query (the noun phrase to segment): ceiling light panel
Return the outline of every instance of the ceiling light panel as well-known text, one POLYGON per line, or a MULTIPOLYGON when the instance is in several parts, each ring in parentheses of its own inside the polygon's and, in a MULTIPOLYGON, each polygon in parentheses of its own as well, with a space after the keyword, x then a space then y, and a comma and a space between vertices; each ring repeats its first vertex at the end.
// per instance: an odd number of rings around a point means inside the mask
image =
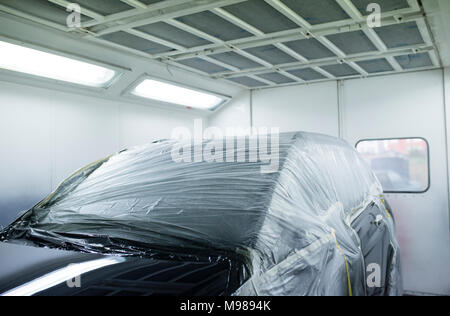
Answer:
POLYGON ((184 106, 204 110, 213 110, 226 102, 228 98, 223 96, 219 96, 214 94, 182 86, 178 84, 171 83, 154 79, 144 79, 141 83, 136 86, 131 92, 133 95, 161 102, 184 106))
POLYGON ((116 71, 93 64, 62 56, 18 45, 0 41, 0 68, 8 70, 51 79, 77 84, 94 87, 107 87, 118 74, 116 71))

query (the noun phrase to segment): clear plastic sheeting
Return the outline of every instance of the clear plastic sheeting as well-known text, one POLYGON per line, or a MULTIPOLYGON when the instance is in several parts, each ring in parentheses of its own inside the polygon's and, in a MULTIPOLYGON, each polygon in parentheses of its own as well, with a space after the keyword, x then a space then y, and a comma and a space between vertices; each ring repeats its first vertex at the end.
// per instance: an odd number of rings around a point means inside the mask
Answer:
POLYGON ((401 295, 402 288, 398 245, 396 241, 392 213, 382 197, 382 188, 373 173, 356 151, 344 141, 323 135, 306 133, 280 134, 279 145, 279 170, 267 174, 260 171, 267 161, 251 162, 252 151, 260 152, 257 143, 248 138, 237 138, 232 149, 222 141, 205 141, 200 145, 182 144, 175 141, 166 141, 135 148, 113 156, 84 168, 66 181, 48 198, 40 203, 5 230, 0 237, 4 241, 19 242, 98 253, 145 256, 149 250, 162 251, 175 258, 180 254, 235 254, 243 257, 248 272, 234 295, 401 295), (198 155, 206 148, 214 148, 216 154, 225 158, 235 155, 236 162, 204 162, 198 155), (173 151, 181 148, 192 150, 192 162, 175 162, 172 157, 173 151), (381 265, 379 276, 368 282, 373 264, 381 265), (372 290, 372 284, 382 290, 372 290), (364 217, 369 208, 371 216, 364 217))

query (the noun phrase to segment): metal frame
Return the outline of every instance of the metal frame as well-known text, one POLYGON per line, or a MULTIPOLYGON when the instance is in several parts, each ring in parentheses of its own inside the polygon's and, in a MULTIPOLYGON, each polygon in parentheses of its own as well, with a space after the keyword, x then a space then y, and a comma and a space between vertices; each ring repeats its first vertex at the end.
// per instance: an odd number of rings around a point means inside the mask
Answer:
MULTIPOLYGON (((205 76, 216 79, 225 79, 246 76, 258 81, 264 86, 283 86, 257 76, 269 73, 277 73, 292 80, 297 84, 309 83, 314 81, 305 81, 287 72, 294 69, 311 68, 325 76, 329 80, 341 79, 330 74, 319 67, 341 63, 346 63, 362 77, 377 75, 365 72, 356 62, 378 58, 385 58, 396 72, 406 72, 393 57, 422 52, 428 52, 435 68, 441 67, 440 59, 422 9, 417 0, 408 0, 409 8, 382 13, 382 26, 416 21, 425 44, 393 49, 388 49, 376 32, 367 26, 366 19, 350 0, 334 0, 351 18, 334 22, 315 25, 309 23, 280 0, 262 0, 296 24, 299 28, 267 34, 223 9, 226 6, 243 2, 247 0, 167 0, 148 5, 136 0, 119 0, 131 6, 129 10, 106 16, 82 7, 82 14, 93 19, 84 23, 77 29, 71 29, 53 22, 44 20, 0 4, 0 10, 66 32, 81 33, 86 40, 94 41, 187 70, 205 76), (180 22, 176 18, 204 11, 209 11, 253 35, 239 40, 225 41, 180 22), (140 31, 134 28, 157 22, 164 22, 179 29, 211 42, 211 44, 188 48, 164 39, 140 31), (326 38, 328 35, 361 30, 373 44, 377 48, 376 52, 351 55, 347 55, 326 38), (159 54, 149 54, 99 38, 103 35, 123 31, 148 41, 160 44, 172 49, 170 52, 159 54), (284 42, 308 38, 314 38, 337 56, 321 60, 310 60, 286 46, 284 42), (294 64, 272 64, 246 51, 246 49, 265 45, 273 45, 296 60, 294 64), (212 55, 226 52, 234 52, 261 65, 257 68, 244 70, 210 57, 212 55), (199 58, 230 70, 229 71, 211 74, 184 65, 178 62, 190 58, 199 58)), ((70 1, 62 0, 46 0, 65 8, 70 1)), ((227 81, 247 89, 248 87, 231 81, 227 81)))
MULTIPOLYGON (((330 74, 327 76, 327 72, 318 66, 316 70, 313 66, 313 68, 312 69, 318 72, 322 72, 322 73, 326 78, 321 79, 304 81, 305 82, 300 84, 305 85, 334 81, 342 82, 348 80, 359 79, 363 76, 359 75, 352 75, 344 77, 335 77, 330 74)), ((416 69, 403 70, 400 72, 395 70, 391 71, 382 72, 371 74, 367 77, 371 78, 389 75, 393 75, 411 73, 426 71, 431 70, 436 70, 436 67, 432 66, 426 66, 428 67, 414 68, 416 69)), ((250 89, 253 90, 263 90, 277 88, 282 87, 286 87, 300 85, 296 82, 291 83, 279 84, 275 86, 263 86, 250 89)))
MULTIPOLYGON (((405 55, 431 51, 435 48, 433 46, 416 48, 418 47, 415 46, 402 47, 404 48, 390 50, 386 52, 364 53, 360 54, 346 55, 346 57, 341 59, 333 57, 317 60, 307 63, 292 63, 277 65, 269 69, 281 69, 286 71, 291 70, 301 69, 315 67, 319 67, 331 65, 335 65, 341 63, 351 64, 356 62, 381 58, 387 58, 405 55)), ((216 77, 221 77, 228 78, 245 75, 251 75, 267 73, 267 68, 261 67, 242 71, 237 74, 233 71, 216 73, 216 77)), ((369 74, 365 73, 367 77, 369 74)))

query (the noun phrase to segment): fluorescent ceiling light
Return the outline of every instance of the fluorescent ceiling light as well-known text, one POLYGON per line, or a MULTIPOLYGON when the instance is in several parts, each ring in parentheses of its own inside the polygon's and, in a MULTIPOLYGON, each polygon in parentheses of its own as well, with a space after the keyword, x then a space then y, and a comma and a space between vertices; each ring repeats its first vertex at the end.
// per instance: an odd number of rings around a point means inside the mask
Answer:
POLYGON ((132 92, 132 94, 142 97, 159 101, 195 108, 207 110, 212 110, 226 101, 226 97, 220 97, 210 93, 202 92, 195 90, 164 82, 151 79, 144 79, 132 92))
POLYGON ((107 68, 65 57, 5 42, 0 41, 0 68, 42 77, 73 83, 93 87, 106 87, 116 75, 115 71, 107 68))
POLYGON ((45 275, 32 281, 2 294, 0 296, 31 296, 73 279, 86 273, 100 269, 109 266, 124 262, 126 259, 119 257, 110 257, 112 258, 107 258, 90 261, 81 263, 73 264, 45 275))

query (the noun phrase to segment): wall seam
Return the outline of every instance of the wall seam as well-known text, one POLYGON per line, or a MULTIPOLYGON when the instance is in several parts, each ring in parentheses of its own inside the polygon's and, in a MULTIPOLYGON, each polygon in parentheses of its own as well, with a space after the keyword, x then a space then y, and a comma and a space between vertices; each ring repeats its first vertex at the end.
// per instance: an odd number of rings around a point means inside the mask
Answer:
POLYGON ((250 120, 250 130, 252 131, 254 126, 253 109, 253 90, 250 90, 249 95, 249 102, 250 120))
MULTIPOLYGON (((449 156, 449 142, 448 133, 449 131, 447 113, 448 115, 447 102, 447 96, 446 73, 446 69, 442 67, 442 77, 443 91, 443 95, 444 127, 445 150, 446 158, 447 180, 447 196, 449 216, 449 229, 450 227, 450 179, 449 156)), ((449 235, 450 233, 450 228, 449 230, 449 235)))
POLYGON ((50 144, 51 148, 50 149, 51 154, 50 169, 50 189, 49 193, 56 189, 54 186, 54 179, 56 179, 56 152, 55 148, 56 144, 56 134, 55 136, 56 130, 56 101, 55 103, 54 101, 50 103, 50 116, 51 114, 50 123, 50 144))
POLYGON ((119 151, 126 149, 122 147, 124 147, 122 137, 123 133, 122 132, 122 104, 119 102, 117 105, 117 110, 116 125, 117 141, 118 151, 119 151))
POLYGON ((344 139, 344 119, 343 114, 344 116, 343 109, 343 83, 341 80, 337 80, 337 102, 338 118, 337 116, 338 122, 338 137, 342 139, 344 139))

